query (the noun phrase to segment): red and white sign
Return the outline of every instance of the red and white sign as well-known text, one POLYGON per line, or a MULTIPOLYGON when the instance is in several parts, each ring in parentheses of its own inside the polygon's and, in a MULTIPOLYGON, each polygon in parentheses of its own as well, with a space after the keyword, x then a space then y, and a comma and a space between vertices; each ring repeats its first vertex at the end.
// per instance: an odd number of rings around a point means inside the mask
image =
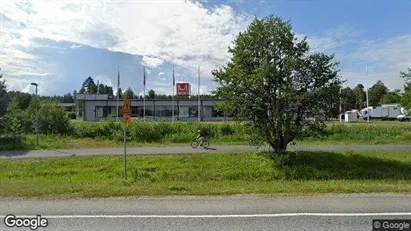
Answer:
POLYGON ((176 83, 176 88, 177 96, 189 96, 190 94, 191 87, 189 83, 176 83))

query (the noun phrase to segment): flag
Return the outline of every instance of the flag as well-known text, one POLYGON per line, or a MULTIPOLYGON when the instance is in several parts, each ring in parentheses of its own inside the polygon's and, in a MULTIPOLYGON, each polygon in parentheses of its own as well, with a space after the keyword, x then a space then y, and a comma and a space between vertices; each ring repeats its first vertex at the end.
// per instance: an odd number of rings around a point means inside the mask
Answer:
POLYGON ((118 81, 117 84, 119 90, 120 87, 120 73, 118 68, 118 81))
POLYGON ((175 80, 174 69, 174 65, 173 67, 173 86, 175 86, 175 80))
POLYGON ((143 73, 143 85, 146 86, 146 75, 145 68, 144 66, 143 73))

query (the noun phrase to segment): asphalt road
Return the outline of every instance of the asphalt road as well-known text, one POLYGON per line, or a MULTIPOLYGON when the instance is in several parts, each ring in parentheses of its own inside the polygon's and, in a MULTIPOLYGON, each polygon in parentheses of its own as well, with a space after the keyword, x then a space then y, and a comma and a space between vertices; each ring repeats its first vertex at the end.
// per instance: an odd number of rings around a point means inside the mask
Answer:
MULTIPOLYGON (((41 215, 48 220, 49 224, 47 228, 39 228, 38 230, 194 230, 372 230, 372 219, 411 219, 411 195, 387 194, 357 194, 353 195, 335 195, 304 197, 255 196, 203 197, 122 198, 57 200, 43 199, 20 199, 6 198, 0 199, 0 216, 4 218, 7 214, 13 214, 19 217, 41 215)), ((6 227, 3 219, 0 225, 0 230, 15 230, 6 227)))
MULTIPOLYGON (((102 155, 124 155, 124 148, 95 148, 93 149, 71 149, 49 150, 21 151, 4 151, 0 152, 0 158, 33 158, 60 157, 79 156, 102 155)), ((244 145, 228 145, 224 146, 211 146, 207 149, 200 148, 194 149, 188 146, 175 147, 149 147, 127 148, 127 154, 131 155, 150 154, 165 154, 188 153, 202 153, 207 152, 211 153, 216 152, 235 152, 256 150, 255 147, 244 145)), ((300 150, 333 151, 344 151, 348 150, 359 151, 411 151, 411 145, 290 145, 287 150, 300 150)), ((268 149, 266 147, 262 149, 268 149)))

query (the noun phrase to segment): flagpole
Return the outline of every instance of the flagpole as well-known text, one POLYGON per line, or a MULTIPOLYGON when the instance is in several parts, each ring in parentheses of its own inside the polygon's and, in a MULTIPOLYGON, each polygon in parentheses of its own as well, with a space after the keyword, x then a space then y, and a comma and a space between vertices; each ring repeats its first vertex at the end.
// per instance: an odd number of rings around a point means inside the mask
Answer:
POLYGON ((198 66, 198 120, 200 123, 201 119, 201 115, 200 117, 201 112, 200 97, 200 66, 198 66))
POLYGON ((145 100, 146 92, 145 94, 146 90, 146 75, 145 68, 144 66, 143 81, 143 89, 144 87, 143 92, 143 119, 145 122, 146 106, 146 101, 145 103, 146 99, 145 100))
POLYGON ((116 117, 116 121, 118 121, 119 107, 119 97, 120 93, 119 95, 120 82, 120 78, 119 67, 118 68, 118 74, 117 89, 117 107, 115 108, 117 108, 116 112, 117 110, 116 117))
POLYGON ((367 122, 370 122, 370 117, 369 113, 370 113, 369 109, 369 105, 368 90, 368 65, 366 65, 366 97, 367 113, 367 122))
POLYGON ((174 109, 175 111, 174 105, 175 101, 174 103, 175 86, 175 80, 174 69, 174 65, 173 67, 173 86, 172 101, 172 122, 174 122, 174 109))

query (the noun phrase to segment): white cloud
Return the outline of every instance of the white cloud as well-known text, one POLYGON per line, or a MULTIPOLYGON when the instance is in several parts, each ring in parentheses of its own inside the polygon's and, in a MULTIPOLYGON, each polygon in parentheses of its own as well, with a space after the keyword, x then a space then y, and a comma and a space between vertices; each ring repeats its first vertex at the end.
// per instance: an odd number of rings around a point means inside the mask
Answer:
POLYGON ((78 45, 74 44, 70 46, 71 49, 75 49, 83 47, 81 46, 83 45, 78 45))
MULTIPOLYGON (((63 81, 64 76, 53 63, 44 62, 31 51, 41 46, 36 40, 47 39, 58 41, 67 41, 72 43, 72 49, 82 46, 89 46, 143 57, 142 64, 153 69, 167 62, 175 65, 180 71, 176 71, 177 80, 192 80, 196 83, 197 67, 201 65, 202 91, 206 92, 213 86, 211 72, 215 68, 226 63, 230 59, 227 49, 237 34, 245 29, 254 16, 236 13, 230 6, 220 5, 208 10, 199 1, 60 1, 38 0, 2 0, 0 7, 1 16, 0 29, 0 66, 4 72, 9 86, 14 89, 25 89, 30 79, 15 79, 21 75, 30 76, 41 84, 43 93, 56 91, 59 85, 57 81, 63 81)), ((360 37, 364 34, 361 30, 344 25, 327 31, 308 36, 309 45, 316 51, 336 53, 338 61, 343 64, 367 61, 370 66, 370 83, 379 79, 383 80, 391 88, 402 87, 402 82, 395 77, 408 66, 409 53, 407 36, 401 35, 383 40, 361 42, 360 37), (343 52, 347 45, 351 46, 350 52, 343 52)), ((342 72, 352 83, 363 74, 364 70, 357 67, 343 67, 342 72)), ((150 81, 151 70, 146 69, 148 76, 147 84, 155 85, 154 81, 150 81)))
MULTIPOLYGON (((370 87, 379 80, 383 81, 388 88, 392 89, 402 89, 404 84, 404 80, 398 76, 400 72, 411 66, 411 35, 401 34, 383 39, 368 40, 364 39, 365 33, 360 29, 348 26, 341 26, 306 37, 313 52, 324 52, 329 54, 334 53, 336 56, 334 60, 340 62, 341 76, 346 79, 349 86, 353 87, 358 84, 366 85, 367 81, 366 65, 368 65, 368 83, 370 87)), ((300 34, 297 34, 300 39, 304 36, 300 34)))
POLYGON ((166 80, 166 77, 164 72, 160 72, 158 75, 161 80, 166 80))
POLYGON ((0 64, 6 69, 17 69, 21 71, 42 73, 47 69, 46 65, 36 67, 37 71, 33 71, 30 67, 25 67, 17 63, 30 63, 38 58, 28 52, 26 48, 35 47, 35 39, 46 39, 73 42, 72 49, 77 48, 83 45, 136 55, 143 56, 142 64, 150 68, 154 68, 166 62, 182 66, 194 71, 199 64, 205 68, 205 78, 211 78, 211 69, 207 67, 225 63, 229 58, 227 49, 234 37, 247 26, 252 17, 236 14, 231 7, 223 5, 216 6, 212 9, 207 9, 200 2, 188 1, 90 1, 11 0, 3 0, 0 8, 3 18, 1 28, 2 35, 1 39, 2 47, 0 64))
POLYGON ((406 70, 411 64, 410 53, 411 55, 411 47, 409 35, 399 35, 391 38, 376 40, 370 40, 358 42, 356 51, 342 54, 342 59, 348 63, 358 63, 362 65, 362 67, 356 70, 351 70, 346 77, 350 82, 354 82, 360 79, 366 79, 366 64, 368 67, 368 78, 370 87, 379 80, 383 81, 388 88, 392 89, 402 89, 405 81, 399 77, 399 73, 406 70))
POLYGON ((164 60, 157 58, 150 57, 146 56, 144 56, 142 60, 142 63, 141 64, 143 65, 151 68, 155 68, 164 63, 164 60))

